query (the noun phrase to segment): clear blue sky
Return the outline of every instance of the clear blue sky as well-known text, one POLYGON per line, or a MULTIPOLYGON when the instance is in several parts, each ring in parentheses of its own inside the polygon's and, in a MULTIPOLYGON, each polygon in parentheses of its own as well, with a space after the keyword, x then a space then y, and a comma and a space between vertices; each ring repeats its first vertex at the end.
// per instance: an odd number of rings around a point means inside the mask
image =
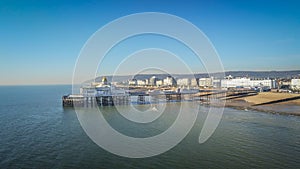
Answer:
POLYGON ((285 0, 280 1, 274 0, 267 1, 265 0, 211 1, 165 1, 159 0, 141 1, 77 1, 53 0, 49 1, 35 0, 22 1, 6 0, 0 0, 0 7, 0 85, 21 84, 66 84, 71 82, 75 62, 80 50, 90 36, 97 30, 109 22, 123 16, 139 12, 160 12, 173 14, 183 18, 193 23, 205 33, 214 45, 218 52, 226 70, 291 70, 300 69, 300 2, 285 0))

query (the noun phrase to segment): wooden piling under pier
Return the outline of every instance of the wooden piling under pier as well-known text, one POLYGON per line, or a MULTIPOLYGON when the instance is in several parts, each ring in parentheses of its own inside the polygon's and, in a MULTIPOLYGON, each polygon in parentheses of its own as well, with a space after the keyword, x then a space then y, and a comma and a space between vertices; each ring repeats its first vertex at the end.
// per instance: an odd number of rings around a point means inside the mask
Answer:
POLYGON ((129 95, 119 96, 120 95, 112 96, 113 95, 107 96, 90 97, 86 97, 79 95, 68 95, 62 97, 62 103, 63 107, 75 107, 73 106, 82 107, 87 107, 106 106, 123 105, 131 103, 130 102, 130 97, 129 95))
POLYGON ((168 94, 164 95, 166 96, 166 101, 182 101, 180 100, 184 99, 184 97, 182 97, 180 93, 175 93, 173 94, 168 94))
POLYGON ((124 95, 112 95, 110 96, 100 96, 96 97, 96 101, 98 106, 106 106, 123 105, 128 104, 130 101, 130 97, 126 95, 122 96, 124 95))
POLYGON ((64 107, 74 107, 75 104, 77 106, 78 105, 83 107, 85 104, 85 102, 84 97, 83 97, 79 95, 70 95, 66 96, 63 96, 62 99, 62 103, 64 107))
POLYGON ((138 95, 137 102, 139 104, 145 104, 146 103, 145 100, 145 95, 138 95))

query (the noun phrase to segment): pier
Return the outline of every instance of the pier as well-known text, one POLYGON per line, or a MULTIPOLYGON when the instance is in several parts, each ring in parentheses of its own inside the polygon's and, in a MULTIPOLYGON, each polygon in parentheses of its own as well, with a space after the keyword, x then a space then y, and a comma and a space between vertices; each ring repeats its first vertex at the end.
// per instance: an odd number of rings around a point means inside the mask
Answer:
POLYGON ((62 102, 64 107, 75 107, 73 106, 82 107, 86 107, 105 106, 124 105, 130 103, 130 97, 126 95, 124 96, 116 96, 110 95, 106 96, 88 97, 81 96, 75 95, 68 95, 62 97, 62 102))
POLYGON ((227 100, 255 95, 258 93, 252 90, 246 90, 248 91, 242 90, 244 91, 214 91, 208 92, 186 93, 169 92, 163 93, 158 93, 136 92, 131 92, 125 95, 107 95, 91 97, 80 95, 68 95, 62 97, 62 102, 64 107, 75 107, 73 106, 82 107, 108 106, 125 105, 133 103, 136 104, 145 104, 152 103, 169 102, 192 101, 198 101, 202 102, 209 103, 212 99, 227 100))

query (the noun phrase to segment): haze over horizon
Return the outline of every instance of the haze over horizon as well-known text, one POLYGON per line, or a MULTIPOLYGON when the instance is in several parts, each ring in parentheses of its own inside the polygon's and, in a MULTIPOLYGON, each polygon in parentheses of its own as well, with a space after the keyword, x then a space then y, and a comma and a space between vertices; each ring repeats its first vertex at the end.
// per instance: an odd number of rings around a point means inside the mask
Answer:
MULTIPOLYGON (((158 1, 141 2, 125 1, 70 1, 66 0, 58 1, 16 1, 2 0, 0 4, 0 19, 1 23, 0 34, 1 39, 0 44, 0 70, 1 78, 0 85, 57 84, 72 84, 72 77, 75 64, 80 51, 90 36, 104 25, 120 17, 141 12, 155 12, 168 13, 180 17, 189 21, 199 28, 210 40, 216 49, 223 64, 225 71, 273 71, 300 70, 300 2, 296 1, 263 0, 245 1, 197 1, 180 2, 166 1, 162 2, 158 1)), ((129 54, 138 49, 148 47, 158 47, 173 50, 182 56, 190 65, 194 72, 206 72, 202 65, 187 57, 189 53, 178 44, 164 37, 148 36, 129 39, 128 43, 119 46, 120 51, 113 51, 109 54, 121 58, 123 53, 129 54)), ((108 56, 100 71, 107 74, 112 72, 111 67, 117 63, 108 56)))

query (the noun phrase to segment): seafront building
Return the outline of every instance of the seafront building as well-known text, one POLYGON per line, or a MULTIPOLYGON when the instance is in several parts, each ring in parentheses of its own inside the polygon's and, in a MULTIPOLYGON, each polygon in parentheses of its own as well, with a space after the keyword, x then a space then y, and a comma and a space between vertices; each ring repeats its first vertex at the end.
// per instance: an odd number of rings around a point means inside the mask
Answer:
POLYGON ((177 84, 176 80, 172 77, 171 76, 167 76, 163 81, 163 85, 166 86, 176 86, 177 84))
POLYGON ((190 86, 195 87, 199 86, 199 79, 197 78, 192 78, 190 81, 190 86))
POLYGON ((261 87, 259 86, 269 87, 271 89, 277 88, 277 84, 275 80, 267 79, 252 79, 254 80, 250 80, 250 86, 253 87, 261 87))
POLYGON ((243 77, 241 78, 239 77, 235 78, 227 77, 226 79, 222 79, 221 82, 221 87, 224 88, 229 88, 244 87, 250 87, 250 78, 243 77))
POLYGON ((157 86, 160 87, 158 86, 163 86, 163 80, 156 80, 156 86, 157 86))
POLYGON ((138 84, 136 79, 130 79, 129 81, 128 79, 128 84, 132 86, 136 86, 138 84))
POLYGON ((181 78, 183 79, 177 79, 177 86, 185 87, 190 86, 190 79, 186 78, 181 78))
POLYGON ((149 82, 145 80, 137 80, 137 85, 140 86, 145 86, 149 84, 145 82, 149 82))
POLYGON ((150 77, 152 78, 146 79, 141 80, 133 79, 128 80, 128 85, 133 86, 158 86, 156 87, 165 86, 173 87, 177 85, 177 83, 175 79, 173 77, 169 76, 168 76, 164 79, 160 79, 155 76, 150 77))
POLYGON ((200 78, 199 81, 199 87, 203 88, 212 87, 213 87, 213 79, 214 81, 213 77, 209 77, 211 78, 200 78))
POLYGON ((220 88, 221 86, 221 79, 214 79, 213 77, 213 83, 212 81, 213 85, 212 87, 215 88, 220 88))
POLYGON ((267 79, 251 79, 247 77, 238 77, 234 78, 231 76, 229 76, 225 78, 227 79, 222 79, 221 82, 221 87, 224 88, 235 88, 239 87, 248 88, 266 88, 270 89, 277 88, 277 84, 275 80, 267 79))
MULTIPOLYGON (((261 79, 245 77, 234 77, 230 75, 228 76, 227 76, 223 79, 218 79, 213 77, 199 78, 180 78, 176 80, 173 77, 169 76, 164 79, 158 79, 155 75, 148 79, 142 80, 140 80, 132 79, 128 81, 128 84, 132 86, 155 86, 159 87, 163 86, 167 87, 177 87, 182 88, 191 87, 196 88, 194 87, 199 87, 199 89, 207 89, 220 88, 224 89, 237 88, 246 88, 261 91, 268 91, 271 89, 277 89, 278 85, 282 86, 282 80, 279 84, 278 80, 270 79, 261 79)), ((290 85, 288 86, 291 86, 295 88, 299 87, 300 79, 293 79, 291 83, 291 81, 289 81, 290 85)))
POLYGON ((300 79, 291 79, 291 89, 295 90, 299 90, 300 88, 300 79))
POLYGON ((156 86, 156 81, 159 79, 155 76, 152 76, 149 80, 149 84, 148 85, 152 86, 156 86))

